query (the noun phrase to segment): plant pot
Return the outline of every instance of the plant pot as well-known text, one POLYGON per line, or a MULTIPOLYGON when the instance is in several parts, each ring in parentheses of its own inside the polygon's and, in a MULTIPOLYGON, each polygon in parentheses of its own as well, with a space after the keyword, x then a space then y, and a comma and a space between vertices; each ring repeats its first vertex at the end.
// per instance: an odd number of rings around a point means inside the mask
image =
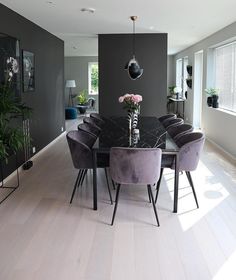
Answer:
POLYGON ((187 73, 190 75, 188 76, 192 76, 192 66, 191 65, 187 65, 186 67, 187 73))
POLYGON ((78 105, 78 107, 80 114, 85 114, 88 107, 87 105, 78 105))
POLYGON ((212 96, 208 96, 210 97, 207 97, 207 103, 208 107, 212 107, 212 96))
POLYGON ((186 83, 189 88, 191 89, 192 87, 192 79, 186 79, 186 83))
POLYGON ((219 99, 218 95, 212 95, 212 107, 214 108, 218 108, 219 106, 218 97, 219 99))

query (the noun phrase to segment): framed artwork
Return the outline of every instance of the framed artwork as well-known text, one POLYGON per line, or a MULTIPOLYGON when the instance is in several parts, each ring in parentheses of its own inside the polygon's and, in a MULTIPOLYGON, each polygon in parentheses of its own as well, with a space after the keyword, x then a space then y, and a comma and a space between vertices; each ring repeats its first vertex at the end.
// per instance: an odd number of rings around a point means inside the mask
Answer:
POLYGON ((20 79, 20 53, 19 40, 6 34, 0 33, 0 85, 1 85, 5 84, 8 79, 9 81, 9 77, 11 77, 11 89, 15 94, 18 98, 20 95, 21 84, 20 79))
POLYGON ((22 62, 23 68, 23 75, 22 73, 23 81, 23 92, 31 92, 35 91, 35 58, 33 53, 25 50, 23 50, 22 58, 23 60, 23 64, 22 62))

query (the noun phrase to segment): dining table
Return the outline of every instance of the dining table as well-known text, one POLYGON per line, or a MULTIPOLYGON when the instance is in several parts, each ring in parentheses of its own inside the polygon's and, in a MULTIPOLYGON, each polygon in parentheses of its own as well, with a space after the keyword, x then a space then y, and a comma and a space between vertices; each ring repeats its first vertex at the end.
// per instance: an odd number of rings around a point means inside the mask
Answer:
POLYGON ((174 159, 175 174, 174 177, 174 195, 173 212, 177 214, 178 202, 179 171, 179 149, 175 142, 168 133, 156 116, 139 116, 138 120, 137 129, 130 129, 127 117, 121 116, 115 116, 103 118, 104 121, 101 132, 98 137, 92 149, 93 155, 93 209, 98 210, 97 193, 97 154, 109 154, 112 147, 148 148, 152 148, 157 147, 162 149, 162 155, 172 155, 174 159))

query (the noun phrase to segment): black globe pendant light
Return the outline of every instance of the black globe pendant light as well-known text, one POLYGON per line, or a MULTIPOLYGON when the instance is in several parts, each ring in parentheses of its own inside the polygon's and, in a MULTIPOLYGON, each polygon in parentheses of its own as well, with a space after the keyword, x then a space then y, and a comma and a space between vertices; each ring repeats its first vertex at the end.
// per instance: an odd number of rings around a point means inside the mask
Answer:
POLYGON ((143 72, 143 69, 141 69, 138 62, 135 57, 135 21, 137 20, 137 16, 131 16, 130 18, 133 22, 133 56, 127 64, 126 64, 125 68, 128 72, 129 77, 133 80, 135 80, 142 76, 143 72))

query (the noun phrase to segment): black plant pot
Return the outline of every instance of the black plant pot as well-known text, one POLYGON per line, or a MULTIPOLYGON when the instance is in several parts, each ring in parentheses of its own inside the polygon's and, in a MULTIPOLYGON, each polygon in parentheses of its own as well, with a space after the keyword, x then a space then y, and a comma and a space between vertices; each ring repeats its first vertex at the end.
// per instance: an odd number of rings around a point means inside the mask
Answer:
POLYGON ((212 95, 212 107, 214 108, 218 108, 219 106, 218 97, 219 99, 218 95, 212 95))
POLYGON ((207 105, 210 107, 212 107, 212 96, 209 96, 207 99, 207 105))
POLYGON ((85 114, 88 107, 87 105, 78 105, 78 107, 80 114, 85 114))
POLYGON ((192 76, 192 66, 191 65, 187 65, 186 70, 187 68, 187 74, 188 72, 189 76, 192 76))
POLYGON ((192 87, 192 79, 186 79, 186 83, 189 88, 191 89, 192 87))

